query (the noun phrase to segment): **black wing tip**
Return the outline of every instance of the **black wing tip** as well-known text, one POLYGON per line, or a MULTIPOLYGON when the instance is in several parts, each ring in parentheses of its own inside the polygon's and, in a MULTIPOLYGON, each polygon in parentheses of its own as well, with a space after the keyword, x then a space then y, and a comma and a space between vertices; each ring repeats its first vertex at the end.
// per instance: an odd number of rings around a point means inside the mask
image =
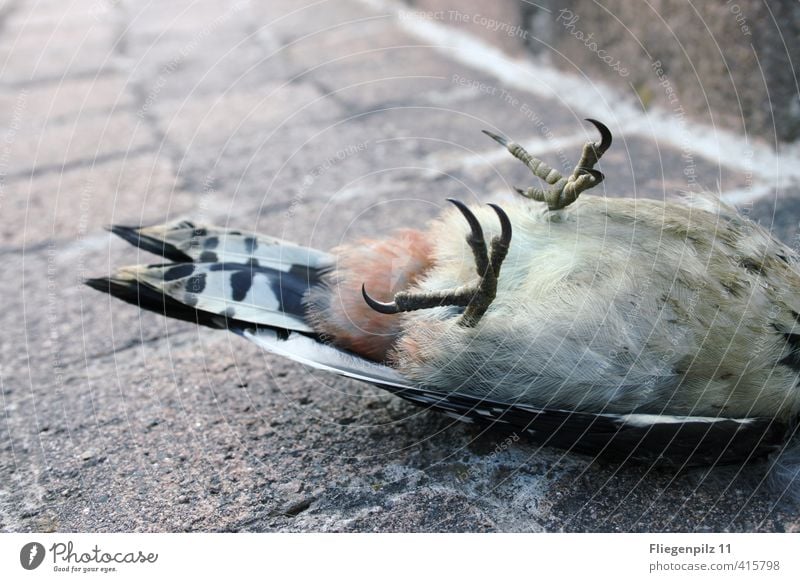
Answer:
POLYGON ((131 226, 116 224, 111 224, 104 227, 106 230, 128 242, 138 247, 141 236, 139 233, 140 227, 131 226))
POLYGON ((84 285, 101 292, 110 293, 112 288, 113 282, 111 278, 107 277, 99 277, 95 278, 87 278, 82 281, 84 285))
POLYGON ((141 229, 143 226, 130 226, 118 224, 108 224, 110 225, 105 225, 105 229, 115 234, 120 234, 123 232, 135 232, 141 229))
POLYGON ((158 255, 175 262, 194 262, 191 257, 173 245, 165 241, 141 234, 141 230, 146 227, 140 226, 130 226, 115 224, 104 227, 109 231, 136 247, 151 253, 158 255))
POLYGON ((181 302, 160 291, 142 282, 134 280, 118 279, 111 277, 84 278, 83 283, 95 290, 106 293, 116 298, 143 309, 164 316, 217 329, 226 328, 232 331, 240 331, 245 329, 258 328, 256 324, 229 317, 224 314, 217 314, 199 310, 190 305, 181 302))
POLYGON ((112 276, 102 277, 87 278, 83 280, 83 284, 97 291, 109 294, 113 296, 124 300, 130 303, 138 304, 138 299, 140 283, 136 281, 119 279, 112 276))

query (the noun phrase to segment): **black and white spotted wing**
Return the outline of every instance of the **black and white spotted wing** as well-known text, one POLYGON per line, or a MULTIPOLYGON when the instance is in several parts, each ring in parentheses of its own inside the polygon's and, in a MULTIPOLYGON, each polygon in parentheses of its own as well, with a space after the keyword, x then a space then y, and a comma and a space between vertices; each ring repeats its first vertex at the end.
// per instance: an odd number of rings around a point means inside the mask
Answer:
POLYGON ((182 221, 150 227, 111 226, 111 231, 145 251, 156 253, 176 262, 156 265, 138 265, 121 268, 111 276, 87 280, 88 285, 146 309, 172 317, 215 327, 238 327, 273 326, 277 328, 313 334, 313 330, 306 321, 302 299, 309 288, 317 284, 323 272, 333 264, 333 257, 326 253, 257 234, 182 221))

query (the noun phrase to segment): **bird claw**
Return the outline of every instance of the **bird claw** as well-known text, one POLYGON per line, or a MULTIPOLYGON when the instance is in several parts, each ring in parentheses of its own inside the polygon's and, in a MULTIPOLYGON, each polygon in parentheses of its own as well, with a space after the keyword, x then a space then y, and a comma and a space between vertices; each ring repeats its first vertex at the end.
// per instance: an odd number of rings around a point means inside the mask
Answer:
POLYGON ((467 205, 457 199, 447 199, 462 213, 470 228, 470 234, 466 237, 473 254, 479 279, 475 286, 457 288, 453 290, 436 292, 402 292, 395 294, 393 301, 388 303, 378 301, 370 296, 362 284, 362 294, 368 306, 379 313, 390 314, 442 306, 461 306, 466 308, 459 323, 467 327, 475 327, 495 298, 498 278, 501 266, 507 254, 512 236, 512 227, 509 217, 502 208, 494 204, 488 204, 497 215, 501 226, 501 235, 493 238, 488 248, 482 228, 477 218, 467 205))
POLYGON ((578 176, 583 175, 591 175, 594 179, 594 185, 596 185, 603 181, 605 178, 604 174, 596 169, 580 167, 576 169, 576 173, 578 176))
POLYGON ((566 178, 539 159, 532 156, 521 146, 504 137, 485 130, 483 132, 506 148, 515 157, 527 165, 535 176, 543 180, 553 187, 547 190, 533 187, 524 190, 517 187, 513 188, 520 194, 533 200, 546 202, 550 210, 562 209, 575 201, 582 192, 595 186, 604 180, 604 175, 593 167, 611 145, 614 140, 608 127, 595 119, 587 118, 586 120, 595 126, 600 135, 600 142, 587 142, 583 147, 581 158, 571 175, 566 178), (594 180, 581 180, 584 175, 590 175, 594 180))
POLYGON ((613 139, 612 135, 608 127, 595 119, 587 118, 584 120, 592 123, 601 135, 601 142, 595 146, 601 156, 611 146, 613 139))
POLYGON ((510 142, 506 137, 493 133, 487 130, 482 130, 482 132, 497 142, 504 147, 507 147, 510 142))
POLYGON ((363 298, 369 307, 375 311, 384 314, 396 314, 401 311, 395 302, 384 303, 374 299, 367 293, 364 282, 361 289, 363 298))

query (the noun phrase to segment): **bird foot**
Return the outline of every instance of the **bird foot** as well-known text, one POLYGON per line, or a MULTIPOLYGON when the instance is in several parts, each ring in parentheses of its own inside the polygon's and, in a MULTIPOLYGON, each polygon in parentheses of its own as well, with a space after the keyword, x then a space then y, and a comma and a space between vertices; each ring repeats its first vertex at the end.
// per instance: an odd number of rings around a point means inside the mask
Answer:
POLYGON ((375 311, 386 314, 391 314, 443 306, 461 306, 466 308, 458 324, 468 327, 475 327, 496 297, 497 283, 500 269, 509 249, 512 233, 511 223, 506 213, 497 205, 489 204, 498 216, 501 226, 501 233, 499 237, 493 237, 488 248, 480 223, 473 213, 464 203, 454 199, 448 199, 462 214, 470 226, 470 234, 466 237, 473 254, 479 278, 475 285, 464 286, 451 290, 432 292, 398 292, 391 303, 384 303, 376 300, 369 296, 363 284, 362 295, 369 306, 375 311))
POLYGON ((483 132, 506 148, 516 158, 523 162, 534 175, 552 186, 547 190, 534 187, 525 189, 515 188, 517 192, 528 198, 547 203, 549 210, 556 210, 564 208, 575 201, 582 192, 599 184, 605 178, 602 173, 593 168, 612 143, 611 131, 602 123, 593 119, 586 119, 596 127, 601 136, 601 142, 587 142, 583 147, 581 158, 571 175, 565 177, 542 161, 530 155, 522 146, 503 137, 485 130, 483 132))

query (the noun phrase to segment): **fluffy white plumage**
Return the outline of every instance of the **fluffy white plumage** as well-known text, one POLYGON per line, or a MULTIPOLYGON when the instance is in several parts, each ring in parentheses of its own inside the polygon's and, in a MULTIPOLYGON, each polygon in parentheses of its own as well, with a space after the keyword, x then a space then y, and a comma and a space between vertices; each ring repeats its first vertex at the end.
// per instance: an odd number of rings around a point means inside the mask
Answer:
MULTIPOLYGON (((397 357, 398 367, 406 377, 443 389, 458 389, 504 401, 517 401, 542 407, 576 410, 737 417, 760 416, 792 417, 800 408, 800 393, 793 358, 797 346, 786 339, 800 329, 800 280, 793 251, 710 195, 696 195, 666 203, 650 200, 610 199, 586 196, 563 210, 551 211, 524 200, 504 206, 513 226, 513 240, 499 276, 497 295, 477 328, 460 326, 448 307, 405 313, 397 357)), ((434 266, 418 284, 419 291, 439 291, 467 285, 477 277, 467 242, 468 227, 458 212, 450 212, 431 230, 431 239, 436 241, 434 266)), ((486 207, 472 209, 489 236, 500 233, 495 214, 486 207)))

